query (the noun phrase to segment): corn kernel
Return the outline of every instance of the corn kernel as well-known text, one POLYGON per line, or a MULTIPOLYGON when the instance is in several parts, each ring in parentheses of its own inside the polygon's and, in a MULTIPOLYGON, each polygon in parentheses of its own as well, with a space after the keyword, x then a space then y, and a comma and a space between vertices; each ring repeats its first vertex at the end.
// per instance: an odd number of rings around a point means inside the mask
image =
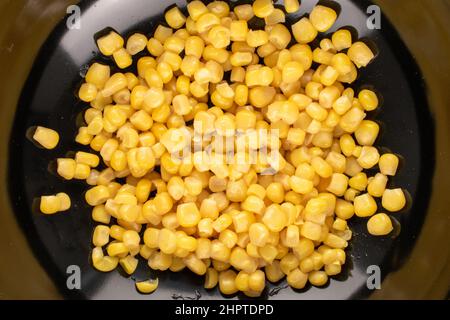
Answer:
POLYGON ((234 12, 239 20, 243 20, 247 21, 251 19, 254 15, 253 9, 251 4, 241 4, 243 5, 239 5, 234 8, 234 12))
POLYGON ((377 236, 381 236, 389 234, 393 229, 392 222, 390 217, 384 213, 379 213, 374 215, 368 220, 367 224, 367 228, 370 234, 377 236))
POLYGON ((105 256, 103 254, 102 248, 98 247, 97 247, 93 249, 92 254, 92 258, 93 266, 98 270, 102 272, 109 272, 113 270, 117 267, 119 260, 117 257, 105 256))
POLYGON ((396 155, 389 153, 385 154, 383 154, 380 158, 378 163, 380 170, 381 173, 388 176, 393 176, 396 174, 399 163, 399 159, 396 155))
POLYGON ((76 162, 74 159, 70 159, 60 158, 58 159, 57 160, 57 173, 62 177, 67 180, 70 180, 74 178, 76 170, 76 162))
POLYGON ((377 205, 375 201, 372 196, 366 193, 367 194, 359 195, 361 196, 356 196, 354 200, 354 210, 355 214, 359 217, 367 217, 371 216, 375 213, 377 209, 377 205))
POLYGON ((154 280, 149 280, 137 282, 135 283, 137 290, 141 293, 145 294, 149 294, 153 292, 157 289, 158 285, 158 279, 154 280))
POLYGON ((327 274, 323 271, 313 271, 309 274, 308 278, 309 282, 313 285, 318 287, 323 286, 327 283, 328 279, 328 278, 327 274))
POLYGON ((321 5, 316 5, 313 9, 310 14, 309 17, 313 26, 320 32, 325 32, 332 27, 332 26, 336 20, 337 16, 336 12, 332 9, 321 5))
POLYGON ((78 95, 81 100, 85 102, 90 102, 94 101, 97 95, 97 87, 94 85, 89 83, 85 83, 81 85, 78 95))
POLYGON ((195 203, 185 203, 177 206, 177 219, 181 226, 186 227, 192 227, 197 225, 201 218, 200 212, 199 211, 195 203))
POLYGON ((349 57, 358 68, 365 67, 373 60, 374 56, 373 52, 371 50, 365 43, 359 41, 352 44, 347 53, 349 57))
POLYGON ((269 231, 265 225, 261 223, 254 223, 250 226, 249 230, 250 242, 254 245, 255 245, 259 247, 263 247, 267 242, 269 237, 269 231))
POLYGON ((53 214, 59 212, 61 209, 61 198, 57 196, 42 196, 40 202, 40 211, 45 214, 53 214))
POLYGON ((59 135, 56 131, 44 127, 38 126, 32 138, 45 148, 48 149, 54 149, 57 145, 59 141, 59 135))
POLYGON ((97 63, 93 63, 88 70, 87 74, 86 72, 85 80, 87 83, 95 85, 97 89, 102 89, 109 78, 110 76, 110 68, 109 66, 97 63))
POLYGON ((204 285, 205 289, 212 289, 217 286, 219 275, 218 271, 213 268, 208 268, 206 274, 205 279, 205 283, 204 285))
POLYGON ((117 50, 123 47, 124 43, 123 39, 120 35, 113 31, 110 32, 110 33, 105 36, 102 37, 97 40, 97 45, 101 53, 106 56, 111 56, 117 50))
POLYGON ((355 136, 359 144, 363 146, 372 146, 377 138, 378 136, 379 130, 379 126, 376 122, 369 120, 363 120, 358 128, 355 132, 355 136))
POLYGON ((254 14, 258 17, 260 18, 264 18, 270 16, 274 10, 275 9, 273 5, 272 0, 255 0, 252 5, 254 14))
POLYGON ((292 33, 297 42, 301 44, 306 44, 312 42, 316 37, 318 33, 317 29, 316 29, 308 18, 304 17, 294 24, 292 26, 292 33))
POLYGON ((382 199, 382 204, 383 208, 384 208, 391 212, 395 212, 399 211, 405 207, 406 203, 406 198, 404 193, 402 189, 400 188, 396 188, 398 189, 386 189, 383 194, 382 199))
POLYGON ((167 11, 165 14, 165 19, 167 23, 170 27, 174 29, 178 29, 182 27, 185 23, 186 22, 186 18, 183 14, 179 9, 179 8, 175 6, 167 11))

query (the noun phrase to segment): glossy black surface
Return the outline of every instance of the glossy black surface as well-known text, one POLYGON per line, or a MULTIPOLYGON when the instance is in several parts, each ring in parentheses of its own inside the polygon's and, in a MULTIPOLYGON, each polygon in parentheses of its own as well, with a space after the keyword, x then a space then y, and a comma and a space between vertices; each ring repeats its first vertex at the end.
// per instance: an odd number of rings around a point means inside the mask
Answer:
MULTIPOLYGON (((49 172, 47 163, 71 151, 85 149, 74 142, 77 129, 76 120, 87 106, 79 101, 75 95, 87 66, 93 61, 101 61, 112 64, 110 60, 99 55, 93 37, 100 30, 110 26, 125 36, 137 31, 150 34, 161 19, 165 8, 173 2, 150 0, 131 0, 123 1, 100 0, 82 2, 81 30, 66 29, 66 21, 62 20, 42 48, 20 99, 10 143, 10 168, 9 191, 16 214, 37 257, 48 271, 64 295, 69 298, 105 299, 171 299, 175 296, 196 297, 196 289, 203 299, 224 297, 217 290, 207 291, 202 288, 203 278, 184 272, 177 274, 168 272, 156 273, 160 280, 159 290, 150 296, 137 294, 133 281, 116 272, 105 274, 95 271, 90 264, 91 236, 94 225, 90 215, 91 210, 84 200, 85 184, 81 182, 66 182, 49 172), (37 211, 35 198, 43 194, 51 194, 64 191, 72 197, 71 211, 52 216, 44 216, 37 211), (50 151, 39 149, 26 136, 27 129, 38 124, 60 131, 61 140, 57 148, 50 151), (70 265, 79 265, 82 273, 81 290, 69 291, 66 287, 66 268, 70 265)), ((381 30, 368 30, 366 25, 368 1, 339 1, 341 9, 338 20, 330 32, 351 24, 357 31, 359 38, 369 39, 377 46, 378 56, 363 72, 353 87, 357 89, 368 86, 376 88, 382 97, 382 106, 375 117, 384 125, 377 146, 388 148, 404 157, 401 170, 393 181, 393 185, 407 189, 413 200, 406 211, 392 215, 402 224, 399 237, 374 238, 366 233, 366 219, 352 219, 351 224, 354 236, 347 251, 348 258, 343 274, 333 279, 323 288, 307 288, 298 292, 289 288, 273 291, 274 287, 284 287, 284 283, 269 286, 264 297, 274 299, 351 299, 368 297, 371 293, 366 287, 366 270, 369 265, 380 265, 383 276, 401 266, 414 244, 424 218, 431 190, 431 180, 434 170, 434 129, 425 98, 422 77, 413 60, 389 23, 383 17, 381 30)), ((300 13, 288 17, 288 25, 310 11, 316 1, 303 0, 300 13)), ((137 277, 146 277, 153 274, 142 260, 137 277)), ((184 2, 178 1, 179 6, 185 6, 184 2)), ((239 294, 232 298, 244 298, 239 294)))

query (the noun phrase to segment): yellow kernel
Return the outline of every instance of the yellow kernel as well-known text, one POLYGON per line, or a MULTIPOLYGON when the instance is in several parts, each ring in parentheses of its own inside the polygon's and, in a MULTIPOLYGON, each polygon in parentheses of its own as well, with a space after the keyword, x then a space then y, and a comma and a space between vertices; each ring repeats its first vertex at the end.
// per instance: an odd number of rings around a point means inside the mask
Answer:
POLYGON ((222 294, 229 295, 236 293, 238 290, 236 286, 235 280, 236 278, 236 273, 231 270, 228 270, 220 272, 218 281, 219 283, 219 288, 222 294))
POLYGON ((241 271, 237 274, 235 281, 236 287, 239 291, 247 291, 249 288, 248 282, 249 278, 249 274, 247 272, 241 271))
POLYGON ((339 51, 350 48, 352 44, 352 40, 350 31, 345 29, 341 29, 333 33, 332 38, 332 42, 337 51, 339 51))
POLYGON ((344 195, 344 199, 347 201, 354 201, 355 197, 359 195, 361 193, 355 189, 349 188, 344 195))
POLYGON ((246 41, 247 34, 248 32, 248 28, 247 21, 243 20, 235 20, 237 21, 232 21, 230 25, 230 37, 231 41, 246 41))
POLYGON ((157 289, 158 285, 158 279, 154 280, 149 280, 136 282, 135 285, 137 289, 140 293, 147 294, 149 294, 153 292, 157 289))
POLYGON ((264 247, 260 247, 258 251, 261 258, 265 260, 268 263, 272 263, 277 255, 278 254, 278 250, 277 249, 274 245, 268 244, 267 243, 264 247))
POLYGON ((312 191, 314 186, 312 180, 301 177, 295 176, 291 176, 289 179, 289 185, 292 189, 294 191, 300 194, 306 194, 312 191))
POLYGON ((178 29, 182 27, 185 23, 186 22, 186 18, 183 14, 179 9, 179 8, 175 6, 167 11, 165 14, 165 19, 167 23, 170 27, 174 29, 178 29))
POLYGON ((357 174, 350 179, 349 182, 350 187, 359 191, 361 191, 365 190, 366 186, 368 185, 368 181, 367 176, 365 173, 361 172, 357 174))
POLYGON ((57 159, 57 173, 62 177, 67 180, 70 180, 74 178, 76 170, 76 165, 77 165, 74 159, 70 159, 61 158, 57 159))
POLYGON ((283 10, 276 8, 275 8, 272 13, 268 16, 264 18, 265 22, 265 23, 267 26, 271 26, 275 25, 279 23, 284 23, 286 20, 283 10))
POLYGON ((144 50, 147 45, 147 39, 145 35, 139 33, 135 33, 129 37, 127 41, 126 48, 129 54, 131 55, 135 55, 143 50, 144 50))
POLYGON ((234 12, 239 20, 243 20, 247 21, 251 19, 254 15, 253 9, 251 4, 241 4, 243 5, 239 5, 234 8, 234 12))
POLYGON ((126 256, 126 257, 119 260, 119 263, 123 269, 127 274, 133 274, 137 267, 139 260, 132 256, 126 256))
POLYGON ((44 127, 38 126, 32 138, 45 148, 48 149, 54 149, 57 145, 59 141, 59 135, 56 131, 44 127))
POLYGON ((57 196, 55 197, 59 198, 60 202, 60 207, 58 211, 66 211, 70 209, 71 205, 71 200, 69 196, 66 193, 62 192, 55 195, 57 196))
POLYGON ((311 240, 316 241, 320 239, 321 231, 321 226, 318 224, 308 221, 306 221, 303 225, 300 232, 302 236, 306 238, 311 240))
POLYGON ((249 282, 249 289, 252 291, 257 292, 261 292, 264 290, 265 286, 265 275, 263 271, 262 270, 258 270, 250 274, 248 284, 249 282))
POLYGON ((114 257, 116 256, 120 256, 129 252, 128 248, 121 242, 111 242, 107 247, 107 252, 109 256, 114 257))
POLYGON ((110 77, 106 82, 101 94, 106 98, 111 96, 123 89, 127 87, 128 83, 127 79, 124 74, 120 73, 116 73, 110 77))
POLYGON ((372 196, 366 193, 359 196, 356 196, 354 200, 354 210, 355 214, 359 217, 367 217, 371 216, 375 213, 377 209, 377 205, 375 201, 372 196))
POLYGON ((251 88, 249 92, 249 100, 251 105, 257 108, 263 108, 269 105, 273 100, 275 96, 276 92, 275 88, 268 86, 256 86, 258 87, 251 88))
POLYGON ((398 188, 394 189, 386 189, 383 194, 382 199, 382 204, 383 208, 384 208, 391 212, 395 212, 399 211, 405 207, 406 203, 406 198, 404 193, 402 189, 401 188, 398 188))
POLYGON ((359 126, 366 115, 364 111, 356 107, 353 107, 341 117, 339 124, 342 129, 347 132, 352 133, 356 131, 359 126))
POLYGON ((201 218, 200 212, 199 211, 195 203, 185 203, 177 206, 177 219, 181 226, 186 227, 192 227, 196 226, 199 222, 201 218))
POLYGON ((265 44, 268 43, 269 39, 269 35, 263 30, 249 30, 246 36, 246 41, 249 46, 255 48, 265 44))
POLYGON ((227 17, 229 15, 230 11, 229 5, 224 1, 213 1, 209 3, 208 3, 207 7, 209 11, 221 18, 227 17))
POLYGON ((288 273, 287 278, 287 283, 292 287, 296 289, 303 289, 305 286, 308 280, 308 274, 303 273, 300 269, 296 268, 294 269, 288 273))
POLYGON ((220 18, 214 14, 209 12, 207 12, 198 17, 198 18, 195 25, 198 33, 201 34, 210 30, 213 26, 221 24, 220 23, 220 18))
POLYGON ((272 203, 266 210, 263 216, 262 221, 267 227, 270 231, 275 232, 279 232, 286 226, 287 222, 287 217, 285 213, 281 208, 280 206, 273 204, 272 203))
POLYGON ((326 190, 340 197, 344 195, 345 191, 347 190, 348 182, 349 180, 347 176, 341 173, 333 173, 331 177, 331 180, 326 190))
POLYGON ((365 169, 369 169, 376 165, 379 161, 380 157, 378 150, 374 147, 370 146, 363 146, 361 150, 361 154, 360 155, 357 159, 358 164, 363 168, 365 169))
POLYGON ((383 154, 380 158, 378 163, 380 170, 381 173, 385 175, 391 176, 395 176, 399 163, 399 159, 396 155, 389 153, 385 154, 383 154))
POLYGON ((75 169, 74 177, 72 177, 76 179, 87 180, 90 175, 91 169, 88 165, 84 164, 78 164, 77 162, 75 169))
POLYGON ((185 40, 175 34, 167 38, 164 43, 163 46, 165 50, 171 51, 177 54, 179 54, 183 51, 185 46, 185 40))
POLYGON ((338 79, 339 75, 338 71, 334 68, 331 66, 327 66, 323 71, 320 76, 320 82, 326 86, 330 86, 338 79))
POLYGON ((120 35, 113 31, 110 32, 110 33, 102 37, 97 40, 97 45, 101 53, 106 56, 111 56, 117 50, 123 47, 124 43, 123 39, 120 35))
POLYGON ((212 289, 217 286, 219 279, 219 275, 218 271, 213 268, 208 268, 206 273, 204 287, 206 289, 212 289))
POLYGON ((239 67, 249 65, 252 61, 253 57, 251 53, 249 52, 234 52, 230 57, 230 62, 233 67, 239 67))
POLYGON ((331 166, 323 159, 319 157, 314 157, 311 161, 311 166, 313 167, 317 174, 323 178, 327 178, 331 176, 333 172, 333 170, 331 166))
POLYGON ((294 24, 292 26, 292 32, 297 42, 301 44, 306 44, 312 42, 316 37, 318 33, 317 29, 314 27, 310 20, 306 17, 304 17, 294 24))
POLYGON ((125 48, 121 48, 116 51, 113 54, 114 61, 115 61, 117 65, 120 69, 124 69, 128 67, 132 64, 133 61, 131 56, 125 48))
POLYGON ((226 246, 231 249, 232 248, 236 245, 238 238, 237 234, 234 231, 227 229, 221 232, 218 239, 226 246))
POLYGON ((263 200, 255 195, 249 195, 241 205, 243 209, 252 212, 259 214, 262 214, 265 206, 263 200))
POLYGON ((258 17, 260 18, 264 18, 270 16, 274 10, 275 9, 273 5, 272 0, 255 0, 252 5, 254 14, 258 17))
POLYGON ((173 257, 172 255, 169 255, 162 252, 156 252, 149 258, 148 263, 149 267, 154 270, 159 270, 163 271, 166 270, 172 265, 173 257))
POLYGON ((323 243, 328 246, 332 248, 341 249, 346 248, 348 244, 346 240, 343 239, 338 236, 331 233, 328 233, 323 243))
POLYGON ((188 12, 190 17, 195 21, 203 14, 207 12, 208 12, 208 10, 205 4, 201 1, 195 0, 196 1, 189 2, 187 6, 188 12))
POLYGON ((218 25, 220 26, 214 26, 209 30, 208 34, 208 38, 212 45, 216 48, 226 48, 230 43, 230 31, 228 28, 218 25))
POLYGON ((352 44, 347 53, 349 57, 352 61, 358 68, 365 67, 373 60, 374 56, 373 52, 371 50, 364 42, 359 41, 352 44))
POLYGON ((261 223, 254 223, 250 226, 249 230, 250 242, 254 245, 255 245, 259 247, 263 247, 267 242, 269 237, 269 231, 265 225, 261 223))
POLYGON ((369 180, 367 187, 367 192, 374 197, 381 197, 385 191, 388 180, 388 178, 384 175, 380 173, 377 173, 376 175, 369 180))
POLYGON ((158 240, 158 246, 163 253, 168 254, 173 254, 177 248, 177 238, 176 234, 172 230, 165 228, 164 228, 160 230, 158 240))
POLYGON ((377 236, 381 236, 389 234, 393 229, 392 222, 390 217, 384 213, 377 213, 370 218, 367 223, 367 228, 370 234, 377 236))
POLYGON ((359 145, 366 146, 372 146, 375 142, 378 136, 379 130, 379 126, 376 122, 369 120, 363 120, 358 128, 355 132, 355 136, 357 140, 359 145))
POLYGON ((94 229, 93 238, 93 244, 97 247, 101 247, 105 245, 109 242, 110 228, 106 226, 100 225, 94 229))
POLYGON ((212 225, 213 229, 217 232, 221 232, 227 228, 233 223, 232 219, 230 215, 226 213, 225 213, 221 215, 212 223, 212 225))
POLYGON ((325 32, 332 27, 332 26, 336 20, 337 16, 336 12, 332 9, 328 7, 320 5, 316 5, 313 9, 310 14, 309 17, 313 26, 320 32, 325 32))
POLYGON ((282 72, 282 81, 286 83, 292 83, 300 79, 301 76, 303 75, 304 71, 302 64, 296 61, 291 61, 286 63, 283 67, 282 72))
POLYGON ((92 168, 94 168, 98 166, 100 162, 100 158, 96 155, 91 153, 80 151, 78 151, 75 155, 75 161, 79 164, 83 164, 87 165, 92 168))
POLYGON ((103 254, 102 248, 98 247, 97 247, 93 249, 92 254, 92 258, 93 266, 98 270, 102 272, 109 272, 113 270, 117 267, 119 260, 117 257, 105 256, 103 254))
POLYGON ((40 211, 45 214, 53 214, 59 212, 61 209, 61 198, 57 196, 42 196, 40 202, 40 211))
POLYGON ((308 278, 309 282, 313 285, 316 286, 323 286, 327 283, 328 279, 328 278, 327 274, 323 271, 313 271, 309 274, 308 278))
POLYGON ((378 106, 379 101, 377 96, 376 93, 370 90, 364 89, 358 94, 358 99, 359 101, 366 111, 371 111, 375 110, 378 106))
POLYGON ((110 76, 110 68, 109 66, 98 63, 93 63, 86 74, 85 79, 86 82, 95 85, 97 89, 102 89, 109 78, 110 76))
POLYGON ((293 13, 298 11, 300 7, 300 4, 298 0, 285 0, 284 3, 284 7, 287 13, 293 13))
POLYGON ((246 197, 247 187, 246 182, 242 179, 241 179, 237 181, 229 181, 226 191, 226 195, 229 200, 235 202, 240 202, 244 201, 246 197))
POLYGON ((97 87, 94 85, 89 83, 86 83, 82 84, 79 90, 78 95, 81 100, 85 102, 91 102, 96 99, 97 93, 97 87))

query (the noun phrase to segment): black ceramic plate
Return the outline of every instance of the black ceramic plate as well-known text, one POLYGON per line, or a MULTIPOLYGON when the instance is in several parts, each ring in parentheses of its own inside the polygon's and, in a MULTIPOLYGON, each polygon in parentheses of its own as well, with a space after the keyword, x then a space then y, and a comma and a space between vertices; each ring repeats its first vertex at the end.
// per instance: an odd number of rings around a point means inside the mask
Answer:
MULTIPOLYGON (((223 298, 216 288, 209 292, 202 288, 203 278, 186 271, 178 274, 169 272, 152 273, 143 260, 136 276, 140 278, 157 275, 160 280, 159 290, 150 296, 142 295, 136 292, 133 280, 115 271, 107 274, 97 272, 90 264, 91 237, 94 223, 91 219, 91 210, 84 200, 85 184, 81 182, 66 182, 49 171, 49 162, 72 151, 83 149, 74 142, 80 115, 88 106, 79 101, 75 94, 88 65, 94 61, 101 61, 112 65, 111 61, 99 55, 93 35, 110 26, 125 36, 137 31, 150 34, 162 19, 164 10, 171 3, 163 0, 134 0, 120 1, 98 0, 81 2, 81 29, 68 30, 65 19, 57 26, 41 49, 22 94, 17 111, 10 146, 9 173, 9 192, 16 214, 37 257, 53 279, 63 295, 69 298, 105 299, 170 299, 180 297, 223 298), (70 195, 73 202, 71 211, 53 216, 44 216, 36 210, 36 196, 64 191, 70 195), (38 124, 55 129, 60 133, 61 141, 56 149, 47 151, 37 148, 26 136, 27 129, 38 124), (66 288, 67 268, 70 264, 81 267, 81 290, 71 290, 66 288)), ((425 97, 422 77, 413 59, 388 21, 383 16, 380 30, 371 30, 366 27, 368 1, 341 0, 339 17, 331 32, 345 26, 352 26, 356 37, 367 39, 376 46, 377 58, 367 68, 363 69, 359 78, 352 86, 357 90, 366 86, 375 88, 382 98, 382 105, 375 115, 382 125, 382 133, 376 144, 402 155, 404 160, 399 173, 391 183, 407 190, 413 200, 403 212, 391 215, 401 223, 401 231, 397 237, 371 237, 366 230, 366 219, 353 219, 350 223, 354 236, 347 251, 348 258, 342 274, 334 278, 323 288, 308 287, 298 292, 286 287, 284 282, 268 286, 263 297, 273 299, 351 299, 367 297, 370 293, 366 286, 368 265, 379 265, 383 277, 400 267, 410 251, 421 228, 429 198, 434 162, 434 129, 425 97)), ((300 12, 288 17, 288 25, 312 9, 317 1, 303 0, 300 12)), ((179 7, 185 7, 185 2, 177 1, 179 7)), ((239 294, 231 298, 245 298, 239 294)))

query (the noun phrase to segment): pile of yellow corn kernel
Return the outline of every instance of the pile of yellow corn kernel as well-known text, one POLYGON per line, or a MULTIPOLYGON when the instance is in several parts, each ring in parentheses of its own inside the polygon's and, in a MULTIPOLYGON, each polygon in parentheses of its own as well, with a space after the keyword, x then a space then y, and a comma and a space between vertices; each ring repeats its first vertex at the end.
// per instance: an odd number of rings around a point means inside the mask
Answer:
MULTIPOLYGON (((368 218, 368 232, 374 235, 388 235, 393 229, 390 216, 379 212, 374 198, 381 198, 382 207, 389 212, 401 211, 406 202, 402 189, 386 189, 388 177, 396 175, 399 159, 393 154, 380 154, 373 145, 379 132, 379 124, 364 117, 379 106, 377 95, 368 89, 356 93, 348 85, 355 81, 358 69, 367 66, 374 57, 369 47, 361 41, 353 42, 349 31, 341 29, 320 41, 320 46, 314 49, 309 45, 319 33, 329 31, 337 17, 336 11, 318 4, 310 14, 292 25, 290 29, 284 25, 286 13, 299 11, 298 0, 285 0, 285 10, 275 8, 271 0, 256 0, 252 4, 237 5, 232 11, 226 2, 214 1, 206 5, 199 1, 191 1, 187 6, 188 18, 175 6, 165 13, 167 26, 159 25, 151 38, 137 32, 126 41, 113 31, 97 40, 101 53, 112 58, 120 70, 131 66, 135 55, 147 49, 148 54, 137 60, 137 73, 111 73, 110 66, 94 63, 89 69, 79 92, 80 99, 90 104, 84 115, 87 125, 80 128, 75 140, 100 154, 77 152, 75 159, 58 159, 58 173, 65 179, 82 179, 92 186, 86 193, 86 202, 93 207, 92 218, 100 224, 94 229, 92 259, 94 267, 105 272, 115 269, 118 264, 130 275, 138 265, 137 254, 146 260, 151 269, 177 272, 187 268, 198 275, 205 275, 205 288, 210 289, 218 286, 224 295, 241 291, 250 296, 260 296, 267 281, 276 282, 286 277, 291 288, 302 289, 308 282, 315 286, 325 286, 329 277, 339 274, 346 259, 345 249, 352 235, 346 221, 354 216, 368 218), (203 151, 178 160, 173 155, 190 143, 182 131, 204 135, 214 131, 213 141, 226 137, 238 139, 237 131, 254 130, 276 130, 279 135, 255 141, 250 139, 239 157, 249 157, 250 149, 259 149, 266 145, 277 154, 279 161, 274 164, 269 157, 260 156, 251 164, 226 163, 217 145, 210 155, 203 151), (264 30, 252 30, 247 22, 255 16, 265 20, 264 30), (380 172, 369 178, 363 170, 377 167, 380 172), (102 160, 107 169, 96 170, 102 160), (269 168, 273 169, 273 175, 261 174, 269 168)), ((148 281, 135 284, 140 292, 153 292, 159 283, 148 281)), ((40 209, 45 213, 52 202, 43 196, 40 209)))

